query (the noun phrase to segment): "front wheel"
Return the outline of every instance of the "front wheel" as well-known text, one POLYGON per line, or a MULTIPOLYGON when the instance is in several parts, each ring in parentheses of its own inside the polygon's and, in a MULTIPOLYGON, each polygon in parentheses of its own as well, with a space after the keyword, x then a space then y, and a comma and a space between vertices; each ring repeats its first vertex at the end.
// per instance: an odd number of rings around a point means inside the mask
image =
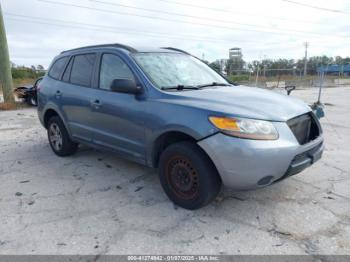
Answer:
POLYGON ((200 147, 194 143, 185 141, 171 145, 164 150, 160 158, 159 171, 160 181, 163 188, 169 199, 179 206, 192 210, 200 208, 208 204, 216 197, 220 190, 221 186, 221 180, 215 167, 208 156, 204 153, 200 147))
POLYGON ((57 116, 52 116, 48 122, 48 126, 47 130, 48 134, 48 139, 51 147, 55 154, 59 156, 68 156, 73 154, 77 151, 78 145, 77 143, 73 142, 70 138, 68 133, 64 125, 62 120, 57 116))

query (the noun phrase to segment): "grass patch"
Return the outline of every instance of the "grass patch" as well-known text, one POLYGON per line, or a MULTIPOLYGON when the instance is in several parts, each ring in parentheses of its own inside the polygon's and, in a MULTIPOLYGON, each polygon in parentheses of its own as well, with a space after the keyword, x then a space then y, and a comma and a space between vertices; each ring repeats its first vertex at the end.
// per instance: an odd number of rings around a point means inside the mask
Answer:
POLYGON ((16 102, 14 103, 0 103, 0 111, 19 110, 17 109, 20 109, 27 108, 28 106, 27 104, 20 102, 16 102))
POLYGON ((20 79, 13 79, 13 86, 14 88, 20 86, 32 85, 34 83, 36 79, 30 78, 22 78, 20 79))
POLYGON ((250 78, 249 75, 232 75, 228 77, 230 78, 229 79, 234 82, 249 81, 250 78))

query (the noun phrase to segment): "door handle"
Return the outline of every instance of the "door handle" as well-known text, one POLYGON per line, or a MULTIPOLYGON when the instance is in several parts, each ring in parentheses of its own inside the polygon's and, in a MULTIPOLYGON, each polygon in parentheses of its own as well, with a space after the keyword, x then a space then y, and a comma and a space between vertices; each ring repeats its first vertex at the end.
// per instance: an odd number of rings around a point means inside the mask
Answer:
POLYGON ((55 94, 56 99, 57 98, 59 98, 63 95, 62 94, 60 90, 57 90, 55 94))
POLYGON ((103 104, 99 101, 101 100, 96 99, 91 101, 90 102, 91 106, 97 109, 103 104))

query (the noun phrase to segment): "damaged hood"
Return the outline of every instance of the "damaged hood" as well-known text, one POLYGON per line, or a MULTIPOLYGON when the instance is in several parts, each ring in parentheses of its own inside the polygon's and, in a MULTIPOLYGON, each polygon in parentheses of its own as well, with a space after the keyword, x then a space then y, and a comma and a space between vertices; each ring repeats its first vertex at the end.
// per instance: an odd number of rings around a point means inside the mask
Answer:
POLYGON ((169 102, 203 109, 228 116, 235 116, 274 121, 286 121, 294 117, 305 113, 311 111, 311 108, 305 103, 299 99, 282 94, 273 91, 243 86, 229 86, 225 87, 206 88, 202 90, 196 90, 175 92, 171 93, 172 99, 165 99, 169 102))

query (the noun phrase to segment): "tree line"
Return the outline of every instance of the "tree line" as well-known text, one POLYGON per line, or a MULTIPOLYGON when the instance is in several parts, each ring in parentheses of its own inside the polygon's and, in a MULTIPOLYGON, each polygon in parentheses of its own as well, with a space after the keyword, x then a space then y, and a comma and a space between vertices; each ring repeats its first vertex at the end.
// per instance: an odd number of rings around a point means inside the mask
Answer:
MULTIPOLYGON (((260 72, 269 71, 269 75, 274 76, 283 73, 283 69, 284 70, 289 73, 298 74, 304 70, 304 59, 270 59, 256 60, 247 63, 243 60, 239 61, 230 59, 226 61, 224 66, 228 75, 239 75, 243 74, 256 73, 258 69, 260 72)), ((317 73, 317 68, 321 66, 325 66, 333 64, 341 65, 345 65, 350 64, 350 57, 346 57, 344 58, 340 56, 333 57, 323 56, 316 56, 308 58, 307 63, 307 73, 312 75, 317 73)), ((219 62, 216 61, 208 65, 218 72, 223 69, 219 62)))
POLYGON ((37 65, 35 66, 33 65, 29 67, 17 65, 13 63, 11 63, 11 68, 12 78, 15 79, 35 79, 40 77, 44 75, 45 73, 45 68, 41 65, 37 65))

